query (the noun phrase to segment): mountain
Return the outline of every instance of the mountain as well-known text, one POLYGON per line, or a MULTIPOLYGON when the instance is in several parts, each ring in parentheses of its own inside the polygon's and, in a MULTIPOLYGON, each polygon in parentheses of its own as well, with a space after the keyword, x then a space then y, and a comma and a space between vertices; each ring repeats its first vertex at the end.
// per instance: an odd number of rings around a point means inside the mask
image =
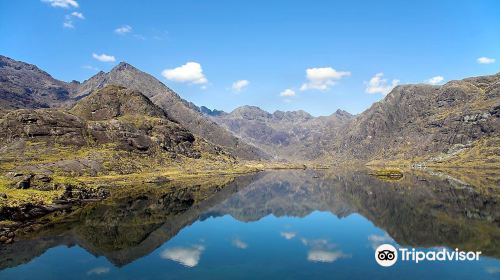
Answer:
POLYGON ((247 144, 203 115, 195 105, 184 100, 172 90, 154 77, 139 70, 129 64, 122 62, 111 70, 109 73, 100 72, 84 82, 79 86, 77 91, 71 96, 74 98, 81 98, 89 94, 93 91, 108 85, 117 85, 141 92, 155 104, 164 110, 173 118, 193 133, 217 145, 221 146, 234 155, 243 159, 256 160, 268 157, 264 153, 257 148, 247 144))
POLYGON ((399 86, 395 88, 381 101, 374 104, 343 127, 332 142, 331 148, 327 152, 329 160, 334 161, 354 159, 374 162, 381 161, 420 162, 426 164, 448 164, 462 166, 498 166, 500 149, 500 73, 495 75, 470 78, 457 81, 451 81, 441 86, 434 86, 421 84, 399 86))
POLYGON ((254 160, 264 159, 268 157, 264 152, 242 141, 203 115, 197 106, 184 100, 172 90, 152 76, 141 71, 126 63, 122 62, 108 73, 100 72, 82 83, 74 81, 70 83, 63 82, 55 79, 45 72, 33 65, 11 59, 0 55, 0 111, 16 109, 28 109, 70 107, 77 101, 88 95, 92 92, 108 85, 116 85, 125 87, 141 92, 149 99, 194 134, 199 136, 215 144, 223 147, 234 155, 243 159, 254 160))
POLYGON ((70 92, 80 85, 78 82, 66 83, 55 79, 51 76, 34 65, 29 64, 11 59, 7 57, 0 55, 0 109, 38 108, 58 107, 67 103, 70 99, 70 92))
POLYGON ((49 170, 63 170, 72 174, 106 174, 110 172, 128 173, 146 166, 150 169, 157 165, 162 166, 169 165, 183 157, 198 159, 203 157, 221 160, 231 160, 231 157, 220 148, 195 135, 176 121, 169 117, 167 113, 138 91, 118 86, 110 85, 95 91, 78 101, 71 110, 57 109, 22 109, 9 111, 0 117, 0 148, 4 162, 15 161, 15 169, 20 171, 43 172, 49 170), (30 161, 39 156, 46 157, 42 160, 34 160, 34 165, 30 161))
POLYGON ((242 106, 229 113, 213 110, 219 113, 214 114, 213 111, 202 110, 216 122, 229 130, 242 139, 258 147, 272 155, 277 159, 296 160, 313 160, 321 156, 325 148, 328 147, 328 142, 336 137, 336 131, 342 126, 351 120, 354 116, 344 111, 338 110, 330 116, 314 117, 302 110, 289 112, 277 111, 271 114, 255 106, 242 106))
POLYGON ((258 147, 277 158, 304 161, 316 161, 326 163, 345 163, 354 161, 377 164, 381 163, 439 165, 479 167, 496 167, 499 161, 500 147, 500 74, 471 78, 457 81, 451 81, 441 86, 435 86, 423 84, 397 86, 382 100, 373 104, 370 108, 358 115, 354 116, 344 111, 338 110, 332 115, 323 117, 314 117, 303 111, 285 112, 277 111, 272 114, 253 106, 240 107, 229 113, 214 113, 210 110, 203 110, 206 115, 244 140, 258 147))
MULTIPOLYGON (((451 81, 441 86, 420 84, 397 86, 382 100, 373 104, 369 109, 355 116, 339 109, 330 116, 314 117, 303 111, 284 112, 280 111, 270 113, 253 106, 243 106, 229 113, 197 106, 183 99, 160 81, 126 63, 122 62, 107 73, 101 71, 82 83, 76 82, 66 83, 55 79, 35 66, 0 56, 0 116, 14 109, 67 108, 99 89, 109 85, 114 85, 140 92, 148 103, 156 105, 170 121, 178 124, 198 138, 213 143, 212 147, 220 146, 226 151, 242 159, 256 160, 272 158, 276 160, 311 161, 332 164, 354 162, 378 164, 382 163, 438 165, 481 167, 496 167, 499 161, 500 74, 451 81)), ((47 113, 41 114, 52 121, 59 117, 67 125, 73 126, 72 117, 66 118, 67 111, 47 113)), ((117 110, 111 104, 114 100, 106 99, 108 112, 86 112, 85 118, 106 114, 117 115, 117 110)), ((131 101, 124 108, 131 111, 135 103, 131 101)), ((80 114, 87 109, 82 104, 80 114)), ((72 127, 75 133, 80 130, 72 127)), ((11 114, 26 114, 20 112, 11 114)))
POLYGON ((199 107, 199 111, 204 114, 206 115, 213 116, 218 116, 223 114, 227 114, 223 111, 214 109, 212 110, 204 106, 200 106, 202 107, 199 107))

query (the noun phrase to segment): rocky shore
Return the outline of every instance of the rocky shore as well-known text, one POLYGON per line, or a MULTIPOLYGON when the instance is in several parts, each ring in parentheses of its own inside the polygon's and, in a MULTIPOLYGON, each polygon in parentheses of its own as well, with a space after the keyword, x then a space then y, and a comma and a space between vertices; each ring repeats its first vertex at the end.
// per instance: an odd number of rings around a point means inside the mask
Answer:
MULTIPOLYGON (((19 230, 28 231, 33 230, 32 227, 38 224, 37 219, 54 212, 61 211, 70 211, 87 203, 100 201, 108 197, 110 193, 106 187, 88 187, 84 185, 78 185, 67 183, 62 183, 54 182, 53 178, 44 174, 35 174, 9 173, 8 175, 14 182, 8 187, 12 189, 27 190, 31 189, 51 193, 61 193, 58 197, 47 203, 42 200, 10 205, 7 203, 0 204, 0 243, 9 244, 15 241, 16 232, 19 230)), ((9 198, 6 193, 0 193, 0 199, 7 202, 9 198)))

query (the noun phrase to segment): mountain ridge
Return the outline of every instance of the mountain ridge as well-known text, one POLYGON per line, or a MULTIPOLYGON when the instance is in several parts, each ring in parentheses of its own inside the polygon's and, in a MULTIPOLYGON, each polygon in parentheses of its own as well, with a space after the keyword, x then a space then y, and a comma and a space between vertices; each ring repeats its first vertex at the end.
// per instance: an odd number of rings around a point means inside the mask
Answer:
POLYGON ((330 115, 315 117, 303 110, 267 112, 256 106, 241 106, 229 112, 200 107, 183 99, 161 81, 125 62, 121 62, 108 72, 101 71, 81 83, 75 82, 67 83, 56 80, 36 66, 0 56, 0 107, 3 111, 24 108, 67 108, 97 90, 109 85, 115 85, 138 91, 167 114, 169 119, 180 124, 194 134, 224 149, 243 160, 272 160, 336 164, 347 163, 353 161, 374 164, 410 164, 466 166, 483 166, 494 167, 498 162, 500 142, 500 73, 451 81, 443 85, 414 84, 397 86, 381 100, 371 105, 368 109, 357 115, 338 109, 330 115))
POLYGON ((33 65, 8 58, 0 55, 0 110, 50 108, 70 108, 78 101, 95 91, 107 85, 123 86, 140 92, 166 112, 168 112, 170 118, 174 119, 195 134, 215 144, 225 148, 229 152, 240 158, 248 160, 256 160, 267 159, 268 155, 257 148, 247 144, 204 116, 196 105, 183 99, 176 93, 156 78, 144 72, 125 62, 121 62, 108 72, 101 71, 81 83, 77 82, 66 83, 55 79, 46 72, 33 65))
POLYGON ((198 107, 192 103, 185 100, 159 80, 152 76, 139 70, 126 62, 121 62, 110 71, 108 73, 100 72, 87 80, 81 84, 74 96, 80 98, 87 95, 94 90, 109 84, 121 86, 142 92, 147 97, 154 103, 164 110, 174 119, 180 123, 192 132, 217 145, 224 147, 231 153, 243 159, 258 160, 268 156, 258 149, 243 142, 239 139, 235 137, 199 112, 198 107))

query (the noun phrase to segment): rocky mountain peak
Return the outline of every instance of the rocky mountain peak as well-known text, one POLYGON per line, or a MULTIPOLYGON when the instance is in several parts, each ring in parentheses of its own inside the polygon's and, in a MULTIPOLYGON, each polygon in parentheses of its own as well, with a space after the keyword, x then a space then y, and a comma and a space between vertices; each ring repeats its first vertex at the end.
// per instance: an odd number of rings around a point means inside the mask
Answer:
POLYGON ((210 116, 218 116, 227 114, 227 113, 221 110, 214 109, 212 110, 205 106, 201 106, 200 108, 199 106, 199 111, 204 114, 210 116))
POLYGON ((243 142, 228 131, 219 126, 202 113, 199 108, 183 99, 175 92, 153 76, 142 71, 127 63, 123 62, 113 68, 110 72, 102 74, 98 74, 83 83, 79 88, 76 96, 82 97, 88 95, 94 90, 102 88, 107 85, 116 85, 125 87, 132 90, 136 90, 140 92, 174 119, 194 134, 223 147, 235 155, 247 159, 260 159, 268 157, 258 149, 243 142))
POLYGON ((125 70, 132 71, 139 71, 139 70, 130 64, 126 62, 122 61, 109 72, 123 71, 127 71, 125 70))
POLYGON ((292 111, 281 111, 277 110, 272 114, 274 118, 275 118, 279 120, 296 121, 305 121, 313 118, 313 116, 306 112, 302 110, 292 111))
POLYGON ((105 120, 130 115, 166 118, 167 116, 163 110, 154 104, 146 97, 138 91, 128 89, 124 87, 112 85, 108 85, 96 91, 79 101, 70 111, 74 114, 88 120, 92 120, 96 121, 101 120, 105 120))
POLYGON ((263 110, 256 106, 252 106, 247 105, 236 108, 229 114, 235 117, 240 117, 246 119, 257 119, 270 118, 271 114, 263 110))

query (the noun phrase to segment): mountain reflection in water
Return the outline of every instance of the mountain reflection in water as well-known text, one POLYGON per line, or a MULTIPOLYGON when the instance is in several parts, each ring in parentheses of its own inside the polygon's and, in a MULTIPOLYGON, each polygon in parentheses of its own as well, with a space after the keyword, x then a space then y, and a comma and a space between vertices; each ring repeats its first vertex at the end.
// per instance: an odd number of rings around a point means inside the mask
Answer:
MULTIPOLYGON (((263 172, 227 179, 225 183, 213 186, 193 183, 170 183, 164 186, 156 186, 114 196, 108 200, 90 205, 56 221, 50 222, 11 245, 0 247, 0 278, 33 279, 21 272, 27 268, 34 279, 37 268, 47 274, 48 263, 43 269, 29 266, 49 259, 52 251, 57 252, 58 263, 64 265, 72 260, 60 257, 74 249, 80 250, 71 254, 85 255, 80 248, 97 257, 99 264, 83 273, 81 278, 99 276, 123 279, 137 275, 154 279, 166 271, 170 278, 205 278, 209 272, 216 278, 254 278, 257 271, 265 278, 315 278, 316 273, 330 273, 325 266, 311 272, 309 266, 291 276, 287 274, 304 265, 294 258, 304 249, 303 259, 309 263, 339 265, 344 261, 344 266, 336 267, 336 271, 353 266, 366 267, 379 271, 372 257, 373 248, 383 243, 393 243, 410 247, 444 247, 483 252, 487 263, 481 263, 481 278, 500 278, 500 213, 497 203, 499 194, 497 177, 468 180, 478 185, 471 186, 462 179, 440 173, 432 174, 421 172, 407 174, 399 181, 387 181, 368 175, 367 171, 288 170, 263 172), (262 270, 252 259, 260 258, 263 262, 272 255, 280 260, 281 270, 262 270), (235 250, 249 252, 241 255, 220 250, 217 255, 207 258, 207 263, 201 267, 204 254, 221 247, 222 242, 226 242, 235 250), (150 263, 151 275, 144 271, 141 259, 154 258, 150 263), (364 247, 356 241, 339 242, 336 238, 350 240, 363 233, 364 247), (260 235, 277 226, 276 237, 265 238, 260 235), (156 265, 157 259, 171 261, 170 266, 156 265), (281 246, 274 238, 297 243, 281 246), (265 247, 282 252, 266 255, 265 247), (121 269, 125 274, 111 276, 121 269), (195 237, 196 233, 210 238, 195 237), (55 248, 64 245, 71 248, 55 248)), ((437 264, 426 270, 432 275, 445 264, 437 264)), ((48 274, 53 278, 69 279, 61 275, 48 274)), ((476 273, 478 268, 474 267, 467 270, 476 273)), ((421 270, 414 275, 426 275, 421 270)), ((387 269, 379 273, 390 274, 387 269)), ((468 274, 455 271, 464 277, 468 274)))

